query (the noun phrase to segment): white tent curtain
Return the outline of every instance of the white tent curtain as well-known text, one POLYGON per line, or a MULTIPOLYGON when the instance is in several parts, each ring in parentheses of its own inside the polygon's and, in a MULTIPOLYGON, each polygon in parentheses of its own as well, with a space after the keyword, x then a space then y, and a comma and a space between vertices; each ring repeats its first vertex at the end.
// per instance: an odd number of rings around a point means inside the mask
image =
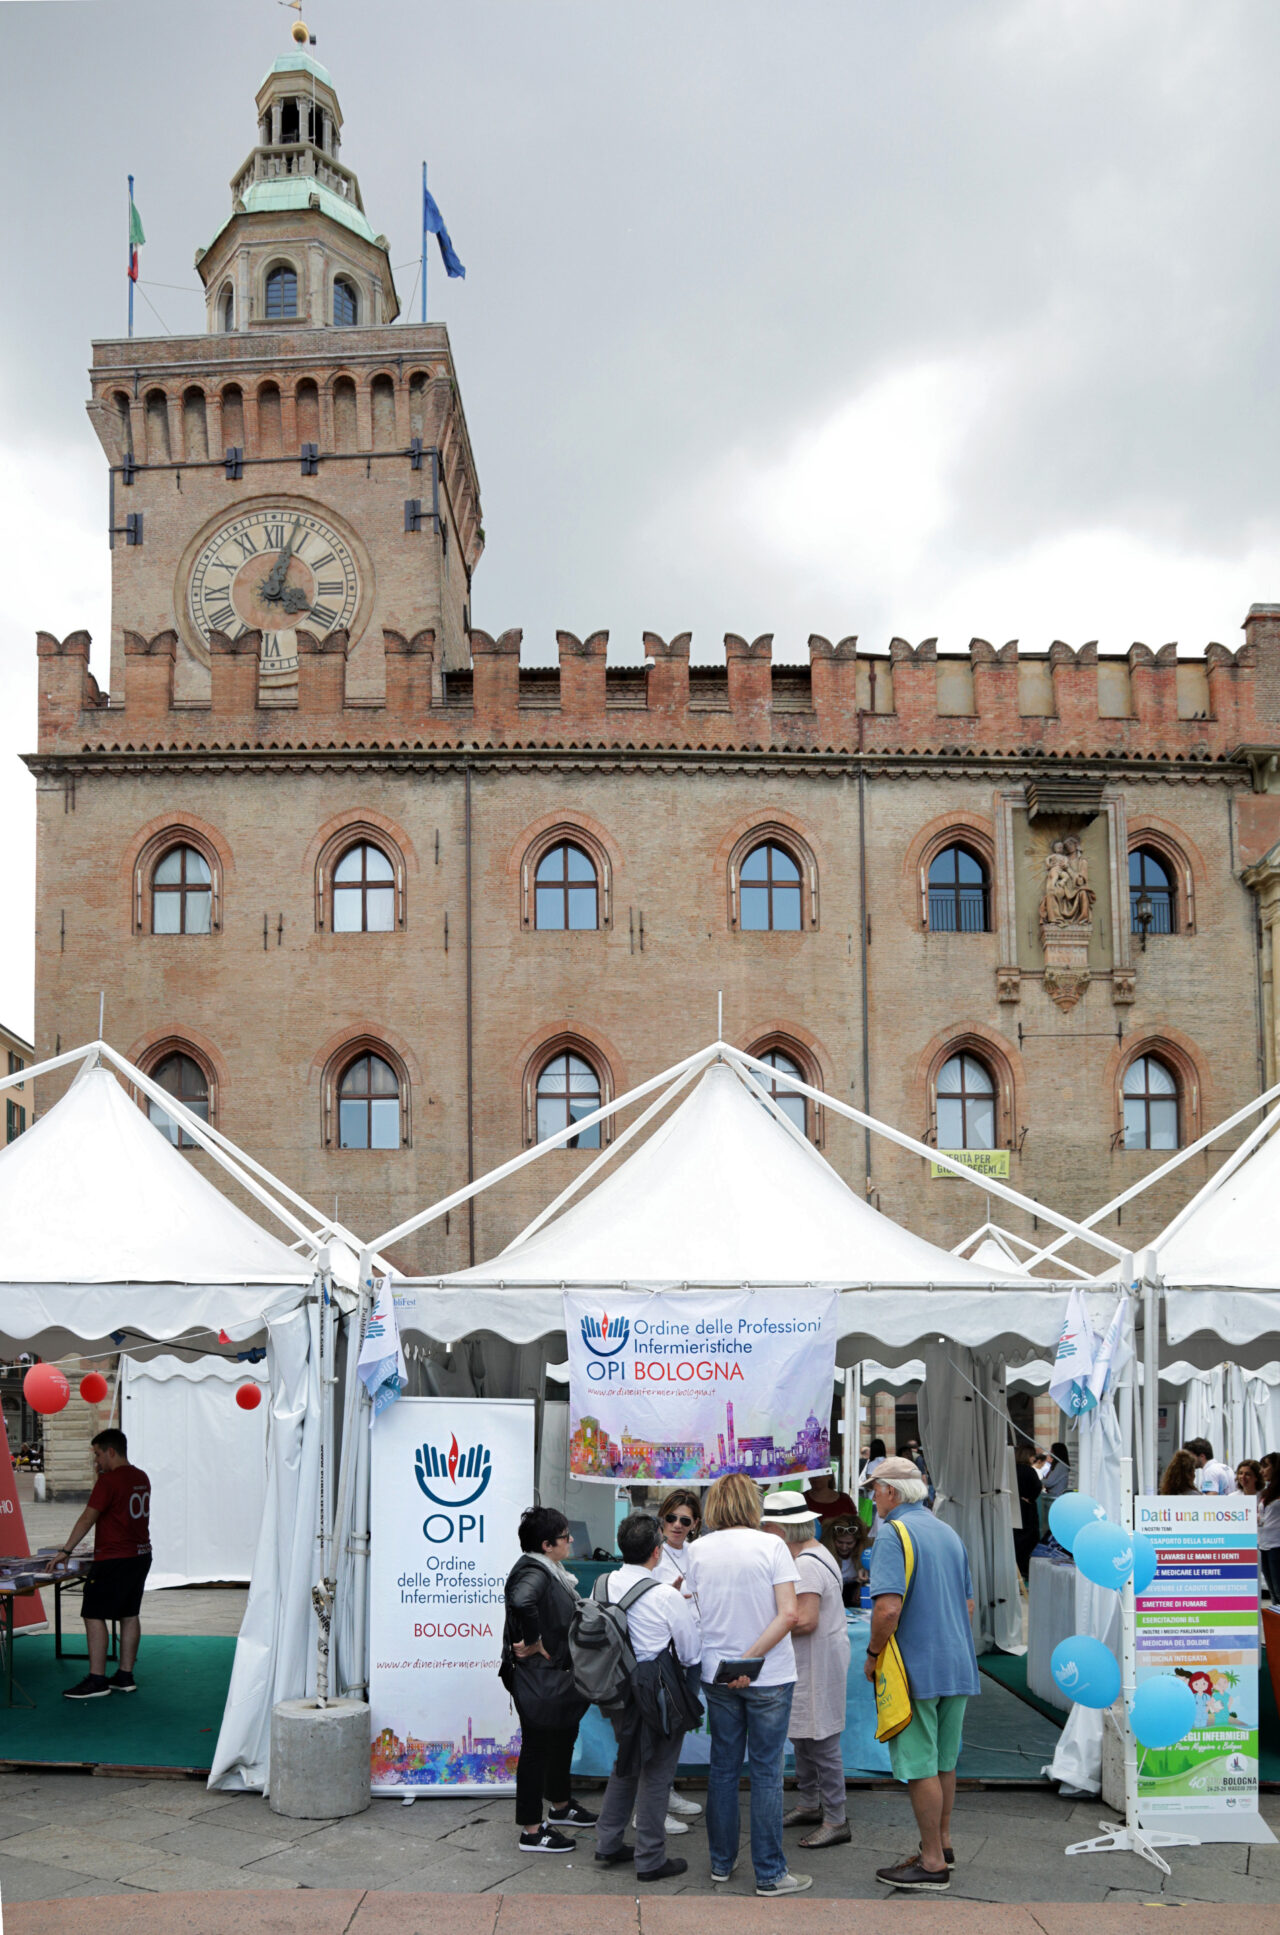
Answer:
POLYGON ((1184 1404, 1183 1443, 1200 1436, 1213 1444, 1216 1457, 1227 1457, 1226 1400, 1226 1373, 1222 1364, 1191 1378, 1187 1384, 1184 1404))
POLYGON ((267 1351, 272 1396, 268 1449, 268 1489, 247 1606, 239 1635, 228 1696, 208 1784, 212 1788, 267 1790, 271 1709, 280 1700, 307 1696, 314 1691, 316 1655, 312 1589, 319 1582, 318 1521, 321 1417, 319 1378, 319 1305, 314 1300, 269 1325, 267 1351))
POLYGON ((141 1362, 126 1357, 122 1364, 120 1423, 128 1438, 131 1461, 149 1473, 152 1489, 150 1528, 155 1559, 147 1581, 147 1591, 212 1581, 248 1581, 265 1501, 269 1404, 246 1411, 235 1402, 236 1387, 249 1382, 267 1386, 267 1367, 206 1354, 187 1363, 167 1353, 141 1362))
POLYGON ((978 1652, 1022 1650, 1021 1606, 1012 1533, 1012 1502, 1009 1490, 1008 1422, 1004 1359, 951 1344, 929 1343, 924 1356, 925 1374, 917 1402, 925 1459, 937 1491, 934 1507, 937 1516, 956 1530, 968 1551, 974 1587, 974 1638, 978 1652))
MULTIPOLYGON (((1078 1421, 1078 1490, 1097 1499, 1109 1517, 1118 1522, 1122 1508, 1121 1460, 1125 1452, 1113 1394, 1078 1421)), ((1100 1711, 1072 1704, 1049 1771, 1052 1778, 1073 1789, 1095 1793, 1101 1791, 1104 1714, 1100 1711)), ((1075 1632, 1099 1637, 1119 1658, 1121 1598, 1117 1592, 1093 1585, 1077 1571, 1075 1589, 1075 1632)))

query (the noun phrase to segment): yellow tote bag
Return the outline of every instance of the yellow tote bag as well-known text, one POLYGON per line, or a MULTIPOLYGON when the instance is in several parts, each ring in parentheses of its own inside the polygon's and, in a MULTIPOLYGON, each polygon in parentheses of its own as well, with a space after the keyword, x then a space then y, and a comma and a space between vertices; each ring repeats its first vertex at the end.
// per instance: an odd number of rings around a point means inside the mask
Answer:
MULTIPOLYGON (((912 1721, 912 1709, 907 1675, 895 1633, 876 1659, 875 1690, 877 1714, 876 1737, 878 1741, 887 1741, 903 1731, 912 1721)), ((889 1521, 900 1540, 903 1548, 905 1578, 903 1600, 904 1607, 912 1581, 915 1563, 913 1543, 901 1521, 889 1521)))

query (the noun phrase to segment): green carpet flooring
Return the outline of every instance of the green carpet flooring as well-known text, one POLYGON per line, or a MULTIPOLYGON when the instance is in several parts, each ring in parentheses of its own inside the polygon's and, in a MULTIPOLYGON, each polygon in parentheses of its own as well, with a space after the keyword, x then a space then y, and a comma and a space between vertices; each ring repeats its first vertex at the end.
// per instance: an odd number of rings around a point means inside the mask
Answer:
MULTIPOLYGON (((138 1689, 134 1694, 78 1703, 65 1701, 61 1694, 87 1673, 86 1660, 55 1660, 52 1635, 18 1636, 14 1650, 14 1706, 0 1706, 0 1762, 207 1769, 211 1764, 231 1674, 236 1641, 230 1637, 144 1637, 137 1668, 138 1689)), ((82 1650, 83 1634, 76 1631, 70 1641, 82 1650)))
MULTIPOLYGON (((1280 1718, 1263 1647, 1259 1688, 1259 1712, 1260 1734, 1259 1779, 1262 1784, 1280 1785, 1280 1718)), ((978 1663, 981 1671, 1051 1720, 1059 1729, 1066 1717, 1027 1689, 1026 1657, 997 1652, 980 1656, 978 1663)), ((966 1750, 968 1745, 969 1726, 966 1719, 966 1750)))

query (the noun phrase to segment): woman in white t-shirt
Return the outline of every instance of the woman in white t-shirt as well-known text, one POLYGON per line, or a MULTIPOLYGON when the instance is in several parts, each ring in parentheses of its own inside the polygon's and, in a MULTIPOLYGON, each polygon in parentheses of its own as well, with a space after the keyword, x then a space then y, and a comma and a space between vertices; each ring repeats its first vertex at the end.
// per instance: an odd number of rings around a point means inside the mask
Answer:
POLYGON ((758 1895, 794 1894, 812 1886, 812 1877, 788 1873, 782 1840, 782 1769, 796 1670, 791 1635, 797 1619, 797 1567, 784 1542, 761 1531, 760 1491, 746 1475, 732 1474, 716 1481, 705 1496, 705 1531, 690 1555, 686 1584, 696 1599, 702 1631, 702 1673, 711 1739, 706 1819, 713 1883, 728 1881, 736 1864, 740 1837, 739 1787, 745 1759, 749 1757, 751 1785, 751 1853, 758 1895), (716 1680, 722 1660, 761 1659, 759 1675, 716 1680))

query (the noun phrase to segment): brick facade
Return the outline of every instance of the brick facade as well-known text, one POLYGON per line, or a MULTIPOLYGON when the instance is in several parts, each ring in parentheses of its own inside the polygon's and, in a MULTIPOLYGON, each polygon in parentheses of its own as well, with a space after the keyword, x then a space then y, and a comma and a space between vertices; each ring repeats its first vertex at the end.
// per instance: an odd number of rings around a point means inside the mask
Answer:
MULTIPOLYGON (((1260 974, 1254 886, 1280 833, 1280 606, 1254 606, 1239 650, 1136 646, 1118 661, 1058 642, 1040 656, 976 639, 960 657, 894 639, 888 658, 814 636, 807 665, 774 664, 771 638, 727 635, 721 660, 694 663, 689 636, 645 635, 643 669, 609 665, 607 633, 558 633, 558 667, 522 667, 518 629, 491 636, 469 626, 469 583, 483 547, 478 484, 446 332, 438 326, 324 328, 246 316, 231 333, 95 345, 90 410, 112 469, 116 524, 142 511, 142 543, 115 541, 110 693, 89 675, 87 635, 39 636, 37 1034, 40 1055, 94 1035, 101 988, 111 1041, 143 1060, 180 1045, 205 1069, 217 1125, 315 1201, 371 1235, 508 1157, 533 1135, 536 1073, 551 1048, 575 1047, 614 1094, 711 1039, 721 993, 728 1039, 782 1046, 824 1086, 922 1137, 934 1134, 937 1071, 960 1046, 989 1067, 1012 1181, 1029 1194, 1078 1216, 1120 1190, 1159 1159, 1122 1146, 1120 1084, 1132 1059, 1149 1048, 1177 1075, 1182 1140, 1249 1099, 1275 1055, 1269 975, 1260 974), (201 639, 185 602, 191 560, 226 519, 269 501, 329 518, 359 561, 362 594, 352 627, 320 636, 298 620, 296 676, 267 678, 254 627, 201 639), (1036 914, 1050 843, 1078 832, 1097 899, 1080 955, 1088 980, 1062 989, 1036 914), (361 1045, 381 1046, 402 1080, 401 1147, 383 1151, 338 1148, 334 1084, 361 1045), (602 922, 594 931, 544 932, 531 917, 531 865, 559 828, 597 864, 602 922), (356 834, 379 845, 394 871, 395 925, 387 932, 332 932, 332 863, 356 834), (737 868, 766 830, 803 869, 804 920, 796 932, 743 931, 737 868), (207 858, 214 912, 207 935, 151 932, 151 869, 179 837, 207 858), (988 868, 988 930, 931 932, 925 884, 930 857, 960 838, 988 868), (1141 943, 1129 930, 1128 852, 1140 842, 1163 854, 1178 888, 1178 931, 1141 943), (422 528, 405 530, 404 500, 423 502, 422 528), (243 450, 243 475, 227 476, 226 442, 243 450), (318 444, 315 474, 303 475, 302 442, 318 444)), ((893 1216, 948 1246, 982 1220, 981 1196, 862 1134, 828 1112, 810 1126, 839 1172, 893 1216)), ((402 1267, 435 1273, 499 1250, 590 1155, 567 1149, 401 1248, 402 1267)), ((1137 1247, 1207 1171, 1203 1157, 1121 1229, 1137 1247)))

